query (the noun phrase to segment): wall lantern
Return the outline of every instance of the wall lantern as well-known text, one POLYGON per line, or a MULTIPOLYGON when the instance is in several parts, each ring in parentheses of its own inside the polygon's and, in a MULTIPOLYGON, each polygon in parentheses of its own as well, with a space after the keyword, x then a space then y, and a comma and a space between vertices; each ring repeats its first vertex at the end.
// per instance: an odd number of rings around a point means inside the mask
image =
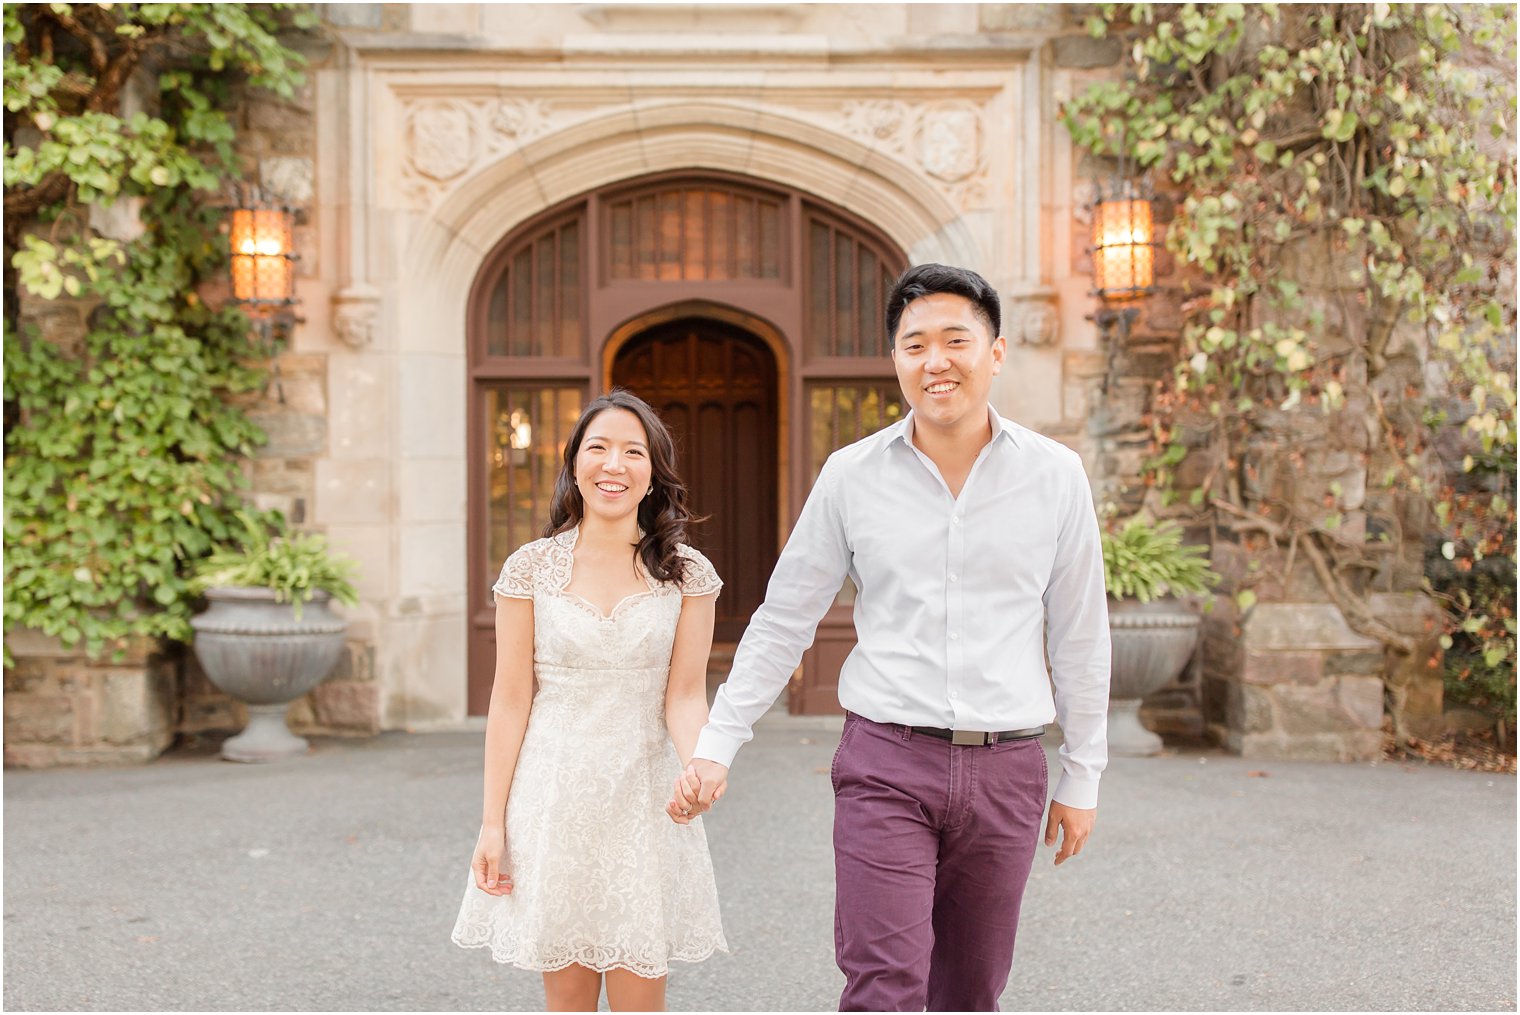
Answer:
MULTIPOLYGON (((272 358, 295 322, 295 260, 293 235, 297 212, 294 208, 268 199, 258 187, 239 187, 231 213, 229 235, 233 300, 241 306, 253 321, 259 343, 264 353, 272 358)), ((282 403, 284 399, 277 359, 271 377, 282 403)))
POLYGON ((1100 184, 1093 208, 1092 252, 1096 295, 1106 303, 1134 300, 1150 292, 1154 281, 1154 255, 1155 247, 1151 200, 1131 181, 1120 179, 1105 192, 1100 184))
POLYGON ((1153 289, 1155 282, 1155 226, 1150 195, 1126 176, 1120 159, 1119 173, 1106 190, 1102 184, 1097 185, 1097 197, 1093 202, 1093 293, 1102 304, 1093 319, 1106 337, 1115 332, 1122 343, 1141 310, 1135 304, 1153 289))
POLYGON ((255 315, 291 307, 295 304, 294 289, 296 255, 293 248, 294 209, 263 200, 257 191, 249 191, 232 211, 230 237, 232 260, 233 298, 255 315))

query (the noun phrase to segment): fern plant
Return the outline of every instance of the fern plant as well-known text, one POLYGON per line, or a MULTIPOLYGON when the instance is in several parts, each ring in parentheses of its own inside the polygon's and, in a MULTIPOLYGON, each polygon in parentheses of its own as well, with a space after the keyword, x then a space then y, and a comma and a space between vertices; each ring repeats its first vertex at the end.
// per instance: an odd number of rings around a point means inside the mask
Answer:
POLYGON ((1175 522, 1165 521, 1159 523, 1137 516, 1130 518, 1118 532, 1103 532, 1102 546, 1107 594, 1116 599, 1134 598, 1144 603, 1168 594, 1202 594, 1219 581, 1219 576, 1209 568, 1206 546, 1194 544, 1183 545, 1181 528, 1175 522))
POLYGON ((243 509, 236 516, 245 531, 237 547, 222 546, 195 565, 190 587, 197 595, 212 587, 231 586, 266 588, 273 590, 277 601, 293 603, 296 620, 300 619, 303 604, 311 600, 315 592, 322 591, 341 603, 352 606, 359 600, 351 580, 356 566, 352 559, 331 552, 325 536, 313 533, 289 533, 281 515, 259 517, 243 509))

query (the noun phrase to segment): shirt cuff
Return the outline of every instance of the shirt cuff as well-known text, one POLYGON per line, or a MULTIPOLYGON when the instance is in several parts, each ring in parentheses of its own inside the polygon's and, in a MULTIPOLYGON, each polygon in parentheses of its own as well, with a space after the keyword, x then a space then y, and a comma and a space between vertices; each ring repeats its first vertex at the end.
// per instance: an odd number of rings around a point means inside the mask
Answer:
POLYGON ((1069 807, 1080 809, 1093 809, 1097 807, 1099 779, 1080 779, 1063 772, 1054 795, 1054 801, 1069 807))
POLYGON ((731 768, 733 760, 744 741, 719 733, 707 725, 700 733, 692 757, 712 761, 731 768))

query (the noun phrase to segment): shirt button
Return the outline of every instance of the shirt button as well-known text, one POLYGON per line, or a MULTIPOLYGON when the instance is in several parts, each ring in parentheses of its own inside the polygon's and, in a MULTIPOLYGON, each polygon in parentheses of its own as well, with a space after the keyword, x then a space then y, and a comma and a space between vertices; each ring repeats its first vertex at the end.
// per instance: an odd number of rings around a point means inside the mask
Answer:
POLYGON ((949 580, 953 583, 958 581, 958 575, 953 573, 949 575, 949 580))
POLYGON ((949 696, 953 699, 958 699, 959 696, 957 691, 952 691, 949 696))
POLYGON ((962 522, 960 516, 956 515, 957 516, 953 516, 953 524, 958 525, 962 522))
POLYGON ((958 640, 959 636, 958 632, 953 632, 949 635, 951 640, 958 640))

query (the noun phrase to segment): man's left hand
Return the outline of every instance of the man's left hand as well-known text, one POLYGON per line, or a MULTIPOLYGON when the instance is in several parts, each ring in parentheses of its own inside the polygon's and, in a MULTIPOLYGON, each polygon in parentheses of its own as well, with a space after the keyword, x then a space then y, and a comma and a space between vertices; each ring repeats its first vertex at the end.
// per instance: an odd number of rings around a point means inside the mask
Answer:
POLYGON ((1061 844, 1054 862, 1058 866, 1067 859, 1080 853, 1092 831, 1095 821, 1096 809, 1079 809, 1053 801, 1050 805, 1044 843, 1048 847, 1056 844, 1058 828, 1061 834, 1061 844))

